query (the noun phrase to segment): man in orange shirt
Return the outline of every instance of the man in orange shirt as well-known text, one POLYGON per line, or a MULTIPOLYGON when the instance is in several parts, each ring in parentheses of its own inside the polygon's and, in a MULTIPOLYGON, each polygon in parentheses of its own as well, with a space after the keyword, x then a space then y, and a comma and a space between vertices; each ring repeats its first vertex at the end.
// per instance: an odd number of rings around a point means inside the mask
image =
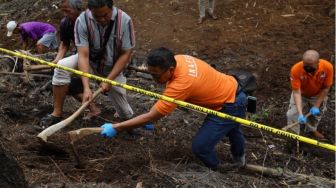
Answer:
MULTIPOLYGON (((303 60, 295 64, 292 68, 290 77, 291 81, 292 93, 290 101, 289 108, 287 112, 287 120, 289 125, 297 120, 300 124, 306 124, 305 128, 305 132, 310 132, 314 136, 318 138, 323 139, 324 137, 321 133, 317 131, 317 127, 321 119, 324 112, 326 111, 327 95, 333 83, 333 67, 331 63, 325 60, 319 58, 319 53, 314 50, 307 50, 303 56, 303 60), (303 113, 303 108, 306 107, 310 109, 311 117, 306 118, 303 113)), ((300 126, 298 125, 294 127, 291 129, 298 134, 300 134, 300 126)))
MULTIPOLYGON (((244 92, 238 90, 238 84, 234 77, 218 72, 205 62, 191 56, 185 55, 175 55, 169 49, 163 48, 159 48, 151 51, 147 59, 148 69, 154 80, 158 83, 167 85, 163 95, 176 99, 189 102, 198 105, 208 108, 220 111, 227 114, 238 117, 245 117, 247 100, 244 92)), ((215 146, 226 135, 230 139, 232 156, 234 164, 229 167, 242 167, 245 165, 244 142, 244 138, 238 123, 211 115, 207 115, 202 125, 193 139, 192 144, 192 148, 193 152, 205 165, 213 170, 219 170, 223 169, 216 155, 215 146)), ((175 104, 160 100, 148 112, 123 122, 114 124, 108 123, 102 125, 103 130, 101 134, 108 137, 114 137, 118 132, 136 128, 163 117, 169 114, 176 108, 175 104)))

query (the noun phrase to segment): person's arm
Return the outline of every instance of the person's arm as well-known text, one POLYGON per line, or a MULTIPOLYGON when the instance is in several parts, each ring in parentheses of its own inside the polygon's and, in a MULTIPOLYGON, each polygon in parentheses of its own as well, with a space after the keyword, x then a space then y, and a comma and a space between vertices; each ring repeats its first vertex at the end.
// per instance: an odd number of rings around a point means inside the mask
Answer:
POLYGON ((37 40, 32 40, 30 44, 29 49, 34 48, 34 47, 37 43, 38 40, 36 39, 37 40))
POLYGON ((321 105, 323 101, 327 95, 330 89, 330 87, 325 87, 327 88, 322 89, 317 96, 317 99, 314 105, 314 107, 319 108, 321 105))
MULTIPOLYGON (((132 51, 132 49, 127 49, 129 50, 124 50, 121 55, 116 62, 113 68, 107 77, 107 79, 114 80, 124 69, 128 63, 130 59, 132 51)), ((101 86, 104 92, 110 91, 111 85, 107 83, 102 83, 101 86)))
POLYGON ((22 48, 25 50, 27 50, 29 45, 29 41, 27 40, 22 40, 22 48))
MULTIPOLYGON (((77 48, 78 52, 78 66, 79 70, 85 73, 89 73, 90 68, 89 61, 89 47, 79 47, 77 48)), ((83 91, 83 99, 82 101, 83 103, 91 99, 92 97, 92 92, 89 85, 89 78, 83 76, 81 77, 82 81, 84 90, 83 91)))
POLYGON ((301 90, 299 89, 297 90, 292 90, 294 99, 298 113, 300 114, 298 115, 303 115, 302 108, 302 101, 301 90))
POLYGON ((146 123, 155 121, 165 116, 161 114, 156 110, 155 106, 153 106, 150 111, 144 114, 138 116, 126 121, 118 123, 113 124, 113 128, 117 130, 117 132, 119 132, 136 128, 145 125, 146 123))
POLYGON ((58 51, 58 52, 55 58, 52 62, 57 64, 59 60, 60 60, 64 57, 66 53, 69 49, 69 45, 66 43, 62 41, 61 42, 59 46, 58 51))

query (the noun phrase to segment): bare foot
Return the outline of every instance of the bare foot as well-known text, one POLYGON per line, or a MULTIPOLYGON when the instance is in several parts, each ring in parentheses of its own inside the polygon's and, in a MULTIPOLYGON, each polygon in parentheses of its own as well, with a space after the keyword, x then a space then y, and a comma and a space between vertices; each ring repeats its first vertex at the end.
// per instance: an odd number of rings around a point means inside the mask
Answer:
POLYGON ((90 120, 92 117, 97 116, 100 114, 101 114, 101 110, 93 103, 92 102, 89 106, 89 110, 90 110, 83 119, 84 120, 90 120))
POLYGON ((200 17, 198 20, 198 24, 202 24, 203 20, 204 22, 205 17, 200 17))
POLYGON ((214 20, 217 20, 218 17, 212 12, 208 12, 209 16, 214 20))

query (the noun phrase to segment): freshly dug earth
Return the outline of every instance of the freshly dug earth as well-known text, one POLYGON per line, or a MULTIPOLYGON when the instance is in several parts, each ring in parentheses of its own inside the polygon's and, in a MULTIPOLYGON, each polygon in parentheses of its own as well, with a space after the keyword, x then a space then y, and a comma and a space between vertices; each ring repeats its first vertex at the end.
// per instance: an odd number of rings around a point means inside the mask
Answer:
MULTIPOLYGON (((113 116, 114 110, 105 96, 98 96, 97 103, 103 112, 99 117, 89 120, 82 120, 81 116, 68 127, 49 138, 61 151, 50 151, 41 148, 36 138, 38 131, 34 128, 42 117, 52 111, 52 94, 50 87, 37 91, 51 79, 36 77, 28 82, 21 76, 0 74, 0 144, 5 146, 7 155, 13 155, 19 165, 17 175, 22 167, 27 182, 30 187, 43 187, 47 184, 51 187, 133 187, 140 184, 144 187, 272 187, 326 187, 318 182, 298 180, 294 178, 274 178, 245 171, 229 171, 223 174, 207 170, 191 152, 191 141, 205 115, 200 113, 182 109, 178 109, 167 117, 155 123, 155 131, 143 131, 143 135, 131 140, 127 134, 121 134, 112 140, 95 135, 88 136, 75 144, 81 158, 86 165, 85 169, 77 169, 66 132, 77 128, 98 126, 107 121, 117 121, 113 116)), ((135 25, 137 42, 133 59, 134 64, 141 65, 150 49, 161 46, 166 46, 181 54, 189 54, 205 60, 223 72, 239 68, 250 70, 257 76, 258 88, 254 95, 258 98, 258 112, 254 115, 249 115, 249 119, 274 127, 279 128, 286 126, 286 113, 290 94, 289 75, 290 67, 299 60, 306 49, 317 49, 320 53, 321 57, 334 63, 335 24, 333 10, 335 5, 333 1, 323 0, 292 1, 282 0, 273 1, 259 0, 216 1, 217 20, 206 19, 202 25, 197 24, 198 12, 197 1, 128 0, 126 1, 115 1, 117 6, 121 8, 131 16, 135 25)), ((246 137, 246 155, 248 163, 274 168, 282 168, 303 174, 313 175, 335 180, 335 153, 301 143, 299 153, 294 140, 244 126, 243 130, 246 137)), ((0 46, 11 50, 20 49, 19 38, 11 39, 6 37, 5 24, 10 20, 23 21, 36 20, 49 22, 58 25, 62 16, 61 12, 52 6, 60 1, 11 0, 1 1, 0 8, 2 16, 0 21, 1 27, 0 46)), ((335 136, 335 97, 333 88, 329 97, 328 109, 318 129, 328 138, 328 142, 334 144, 335 136)), ((154 104, 155 100, 137 93, 128 92, 129 101, 136 114, 146 112, 154 104)), ((152 80, 143 78, 138 72, 130 71, 128 75, 130 85, 160 93, 164 87, 155 84, 152 80)), ((230 161, 230 146, 225 138, 217 147, 219 157, 225 164, 230 161)), ((64 118, 70 115, 81 105, 69 96, 66 100, 64 118)), ((8 58, 0 58, 0 71, 11 71, 14 63, 8 58)), ((23 177, 16 182, 23 186, 25 181, 23 177)), ((16 173, 6 174, 12 180, 16 173)), ((47 61, 53 57, 45 57, 47 61)))

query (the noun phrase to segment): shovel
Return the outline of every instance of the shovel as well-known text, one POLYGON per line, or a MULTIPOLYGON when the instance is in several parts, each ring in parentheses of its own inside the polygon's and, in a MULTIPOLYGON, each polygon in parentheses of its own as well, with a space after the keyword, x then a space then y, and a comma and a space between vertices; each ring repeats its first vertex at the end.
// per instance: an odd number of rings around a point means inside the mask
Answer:
POLYGON ((95 91, 91 100, 87 101, 84 103, 82 105, 79 109, 66 119, 51 126, 47 128, 38 134, 37 137, 42 144, 45 145, 52 147, 56 146, 55 145, 47 140, 49 136, 53 135, 56 132, 68 125, 79 116, 92 101, 94 99, 102 92, 102 89, 100 88, 96 91, 95 91))
MULTIPOLYGON (((293 123, 282 128, 282 130, 286 131, 287 130, 299 124, 298 120, 297 122, 293 123)), ((304 116, 307 118, 312 114, 310 113, 308 113, 304 116)))
POLYGON ((75 157, 75 161, 76 163, 75 167, 78 168, 83 169, 85 168, 85 164, 81 159, 75 146, 74 143, 78 140, 86 136, 93 134, 100 133, 102 130, 102 128, 98 127, 94 128, 83 128, 71 131, 68 132, 68 133, 70 140, 71 148, 75 157))

